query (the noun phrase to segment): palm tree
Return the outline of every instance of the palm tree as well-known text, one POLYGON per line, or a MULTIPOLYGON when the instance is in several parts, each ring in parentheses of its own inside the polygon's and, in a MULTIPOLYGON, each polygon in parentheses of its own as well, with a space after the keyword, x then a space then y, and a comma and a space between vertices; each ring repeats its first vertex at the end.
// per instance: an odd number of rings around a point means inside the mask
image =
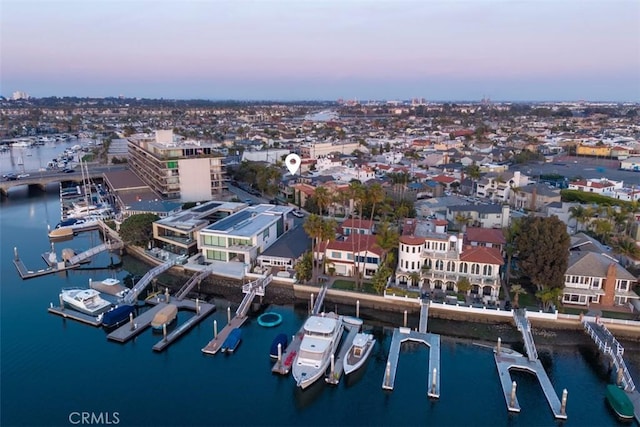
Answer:
POLYGON ((312 241, 312 252, 313 256, 312 269, 312 283, 316 283, 316 264, 317 258, 316 253, 318 244, 318 240, 322 233, 322 222, 321 217, 312 213, 306 220, 303 225, 305 231, 312 241))
POLYGON ((505 268, 504 283, 508 286, 510 280, 511 266, 513 256, 515 252, 516 244, 516 240, 519 234, 520 228, 520 222, 518 219, 513 219, 509 227, 504 227, 503 232, 505 239, 505 250, 507 257, 507 263, 505 268))
POLYGON ((600 218, 593 221, 592 225, 595 233, 599 236, 602 241, 606 243, 608 241, 610 233, 613 231, 613 225, 608 220, 603 218, 600 218))
MULTIPOLYGON (((319 239, 321 243, 326 242, 327 246, 332 240, 333 242, 336 238, 337 223, 334 219, 326 220, 322 219, 321 221, 320 234, 319 239)), ((322 270, 324 274, 324 266, 322 270)), ((323 259, 323 266, 324 264, 324 257, 323 259)))
POLYGON ((387 256, 391 250, 396 248, 398 244, 399 238, 398 232, 395 229, 391 228, 388 222, 383 222, 377 230, 376 241, 377 245, 382 249, 381 264, 384 265, 387 260, 387 256))
POLYGON ((385 193, 383 187, 378 183, 373 183, 367 190, 366 195, 368 202, 372 204, 370 219, 372 223, 373 221, 375 211, 376 204, 383 202, 385 198, 385 193))
POLYGON ((617 253, 626 257, 636 259, 640 258, 640 249, 634 240, 625 236, 626 237, 619 236, 618 238, 612 241, 613 250, 617 253))
MULTIPOLYGON (((366 196, 366 194, 362 185, 359 181, 353 180, 349 186, 349 192, 354 204, 358 209, 358 221, 359 229, 361 225, 363 207, 366 196)), ((360 239, 361 235, 358 229, 356 232, 356 236, 352 237, 352 248, 355 271, 354 270, 356 289, 359 289, 360 279, 360 264, 356 253, 360 254, 360 239)), ((353 236, 356 223, 355 218, 353 218, 353 226, 351 233, 353 236)))
POLYGON ((576 206, 572 206, 569 208, 570 218, 577 220, 576 221, 576 233, 578 230, 578 225, 583 224, 585 223, 587 219, 585 207, 581 205, 574 205, 576 206))
POLYGON ((520 285, 519 284, 515 284, 511 286, 511 291, 514 295, 514 299, 513 308, 519 308, 519 295, 527 293, 525 289, 520 285))
POLYGON ((414 271, 414 272, 409 273, 409 277, 412 285, 414 286, 418 286, 421 277, 419 272, 414 271))
POLYGON ((323 208, 328 208, 331 201, 331 197, 329 193, 327 188, 322 186, 318 186, 314 192, 314 196, 316 200, 318 207, 320 215, 321 217, 323 214, 323 208))
POLYGON ((460 212, 454 217, 455 222, 459 224, 463 232, 465 231, 468 225, 472 220, 472 218, 467 214, 465 214, 461 212, 460 212))

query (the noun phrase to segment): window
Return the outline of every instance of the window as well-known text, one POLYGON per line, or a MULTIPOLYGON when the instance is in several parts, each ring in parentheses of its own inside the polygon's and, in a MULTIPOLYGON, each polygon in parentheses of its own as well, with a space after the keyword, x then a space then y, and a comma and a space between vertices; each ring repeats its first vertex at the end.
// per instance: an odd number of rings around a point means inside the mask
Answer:
POLYGON ((483 268, 483 274, 486 276, 490 276, 492 273, 492 267, 489 265, 485 265, 483 268))
POLYGON ((443 270, 443 261, 441 260, 436 260, 435 266, 435 270, 443 270))
POLYGON ((467 273, 468 271, 468 267, 466 262, 462 262, 461 264, 460 262, 459 271, 461 273, 467 273))
POLYGON ((208 259, 212 260, 227 261, 227 257, 225 252, 221 251, 213 250, 206 250, 207 258, 208 259))
POLYGON ((471 265, 471 274, 475 274, 476 275, 480 274, 480 268, 479 264, 475 263, 471 265))
POLYGON ((347 253, 347 260, 353 260, 354 258, 353 253, 347 253))
POLYGON ((619 284, 618 289, 622 291, 627 291, 628 289, 628 281, 626 280, 618 280, 619 284))
POLYGON ((342 252, 341 254, 341 252, 333 251, 331 253, 331 257, 337 259, 341 259, 342 252))
POLYGON ((202 244, 207 246, 222 247, 226 247, 226 238, 222 236, 214 236, 205 234, 203 235, 202 236, 202 244))
POLYGON ((267 240, 269 237, 269 228, 266 228, 263 232, 262 234, 263 240, 267 240))
POLYGON ((455 263, 452 261, 448 261, 447 266, 447 271, 450 272, 455 272, 455 263))

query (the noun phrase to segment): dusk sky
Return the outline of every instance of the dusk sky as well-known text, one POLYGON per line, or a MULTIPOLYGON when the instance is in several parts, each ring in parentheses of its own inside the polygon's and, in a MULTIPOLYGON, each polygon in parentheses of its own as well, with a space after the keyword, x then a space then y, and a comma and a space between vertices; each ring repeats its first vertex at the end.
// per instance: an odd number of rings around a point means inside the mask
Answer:
POLYGON ((191 99, 294 100, 376 99, 479 100, 484 96, 495 100, 530 101, 551 100, 640 101, 640 0, 417 0, 413 1, 337 0, 247 0, 92 0, 60 1, 0 0, 0 94, 7 96, 18 90, 33 96, 114 96, 191 99))

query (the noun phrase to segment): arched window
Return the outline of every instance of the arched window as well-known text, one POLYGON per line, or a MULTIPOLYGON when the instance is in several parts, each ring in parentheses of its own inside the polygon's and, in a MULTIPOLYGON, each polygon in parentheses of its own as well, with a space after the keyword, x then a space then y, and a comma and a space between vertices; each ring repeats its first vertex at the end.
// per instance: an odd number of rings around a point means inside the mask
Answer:
POLYGON ((462 273, 467 273, 468 271, 468 267, 466 262, 461 262, 459 268, 459 272, 462 273))
POLYGON ((471 265, 471 274, 479 275, 480 273, 480 268, 479 264, 475 263, 471 265))
POLYGON ((483 268, 483 273, 485 276, 489 276, 492 275, 492 266, 488 265, 485 265, 483 268))
POLYGON ((447 271, 450 272, 455 272, 455 263, 452 261, 448 261, 447 266, 447 271))
POLYGON ((435 266, 435 270, 443 271, 443 261, 441 260, 436 260, 435 266))

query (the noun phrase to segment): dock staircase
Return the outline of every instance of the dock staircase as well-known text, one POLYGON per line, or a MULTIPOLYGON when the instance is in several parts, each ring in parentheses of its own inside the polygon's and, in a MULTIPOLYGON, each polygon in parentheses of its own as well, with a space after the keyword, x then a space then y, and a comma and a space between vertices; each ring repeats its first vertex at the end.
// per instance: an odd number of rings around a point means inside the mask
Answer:
POLYGON ((597 319, 584 318, 582 323, 586 331, 591 337, 603 353, 610 356, 618 372, 622 372, 621 382, 625 391, 632 392, 636 389, 635 385, 623 358, 624 352, 624 348, 602 322, 597 319))
POLYGON ((213 265, 209 265, 204 269, 200 271, 191 277, 175 295, 175 298, 180 301, 184 299, 194 287, 198 284, 204 279, 213 273, 213 265))
POLYGON ((124 303, 129 304, 134 304, 141 292, 150 284, 153 279, 170 268, 175 264, 175 260, 171 259, 162 264, 159 265, 150 270, 139 280, 125 297, 124 299, 124 303))
POLYGON ((270 273, 268 276, 262 277, 252 282, 245 284, 242 289, 245 296, 242 301, 236 312, 236 317, 245 317, 249 310, 251 304, 255 296, 265 296, 265 289, 268 284, 272 282, 273 277, 270 273))
POLYGON ((324 285, 320 290, 320 291, 312 309, 311 315, 315 315, 319 314, 324 303, 324 299, 326 295, 328 289, 328 285, 324 285))
POLYGON ((108 242, 104 243, 80 253, 73 256, 67 261, 69 265, 76 265, 87 259, 92 257, 97 254, 102 252, 107 251, 119 249, 123 247, 123 243, 118 241, 114 242, 108 242))
POLYGON ((517 328, 522 334, 523 338, 528 359, 532 362, 538 360, 538 356, 537 352, 531 331, 531 325, 529 321, 526 316, 526 311, 523 309, 514 310, 514 318, 517 328))

